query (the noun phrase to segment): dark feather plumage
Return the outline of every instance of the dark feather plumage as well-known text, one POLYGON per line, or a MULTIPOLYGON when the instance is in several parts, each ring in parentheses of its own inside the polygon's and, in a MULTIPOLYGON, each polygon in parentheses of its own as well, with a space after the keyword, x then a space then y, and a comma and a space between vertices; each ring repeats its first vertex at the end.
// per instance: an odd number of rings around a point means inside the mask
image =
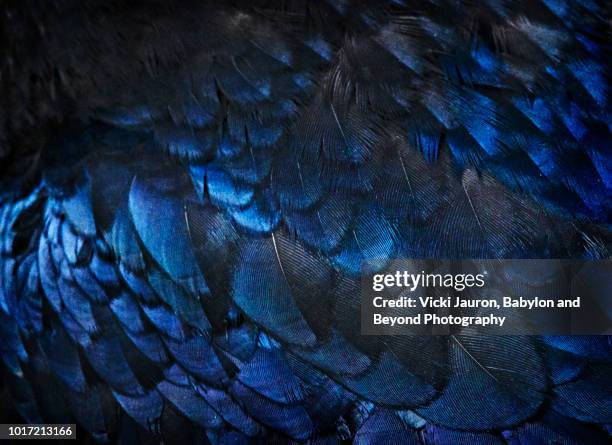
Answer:
POLYGON ((610 4, 593 0, 452 1, 448 0, 391 1, 107 2, 58 0, 41 4, 8 2, 1 7, 0 28, 0 345, 5 389, 15 410, 1 415, 26 422, 78 422, 80 437, 120 443, 365 443, 450 444, 607 443, 612 420, 611 351, 608 337, 496 337, 461 335, 446 337, 377 337, 360 335, 359 274, 362 260, 377 258, 381 267, 392 258, 611 258, 612 170, 610 87, 610 4))

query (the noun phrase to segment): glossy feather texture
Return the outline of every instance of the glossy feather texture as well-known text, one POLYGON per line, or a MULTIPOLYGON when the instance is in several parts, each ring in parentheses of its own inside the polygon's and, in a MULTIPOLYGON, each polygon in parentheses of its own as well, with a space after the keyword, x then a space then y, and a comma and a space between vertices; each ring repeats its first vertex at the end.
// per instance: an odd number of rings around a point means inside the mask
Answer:
POLYGON ((610 6, 596 0, 462 1, 259 1, 249 2, 46 2, 43 7, 17 3, 2 5, 0 153, 0 346, 5 386, 22 421, 79 423, 80 433, 100 442, 236 444, 240 443, 471 444, 602 444, 610 441, 612 354, 608 337, 493 337, 464 334, 447 337, 361 337, 359 270, 364 259, 377 259, 376 268, 395 258, 609 258, 612 239, 612 161, 610 105, 610 6))

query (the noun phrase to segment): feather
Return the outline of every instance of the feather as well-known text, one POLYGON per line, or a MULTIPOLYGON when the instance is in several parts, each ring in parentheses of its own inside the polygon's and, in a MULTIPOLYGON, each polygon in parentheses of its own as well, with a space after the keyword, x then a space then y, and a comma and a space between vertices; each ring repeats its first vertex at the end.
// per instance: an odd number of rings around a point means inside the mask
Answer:
POLYGON ((227 375, 218 358, 215 351, 203 336, 199 335, 195 335, 182 341, 178 341, 169 339, 165 340, 166 345, 179 364, 180 364, 188 371, 204 381, 213 385, 217 385, 223 383, 227 379, 227 375))
POLYGON ((199 397, 194 389, 178 386, 165 381, 159 383, 157 387, 158 391, 166 398, 182 413, 188 418, 194 422, 206 428, 216 429, 221 423, 221 419, 213 409, 207 404, 205 400, 199 397))
POLYGON ((159 431, 159 419, 162 413, 163 405, 162 399, 156 391, 149 391, 148 393, 140 395, 126 395, 115 392, 113 394, 119 404, 125 411, 132 418, 146 430, 153 432, 159 431))
POLYGON ((477 337, 453 336, 451 343, 451 364, 452 372, 448 384, 439 398, 426 407, 415 409, 418 414, 450 428, 456 428, 459 424, 475 430, 485 430, 516 424, 532 415, 541 405, 547 385, 543 364, 532 341, 527 337, 477 337), (496 348, 500 341, 504 345, 503 349, 496 348), (487 398, 479 397, 483 392, 487 392, 487 398))
POLYGON ((360 428, 357 432, 353 443, 358 444, 383 444, 391 441, 395 443, 418 444, 419 440, 416 432, 406 427, 394 413, 386 410, 380 410, 373 413, 360 428))
POLYGON ((192 249, 185 226, 180 230, 169 232, 163 229, 179 220, 179 215, 183 215, 183 208, 177 200, 167 197, 143 180, 135 178, 130 189, 130 212, 132 220, 141 240, 158 263, 175 281, 193 292, 203 292, 206 286, 200 271, 195 264, 192 249), (159 208, 164 208, 164 212, 160 212, 159 208))
POLYGON ((286 278, 282 263, 277 256, 274 238, 263 241, 254 240, 244 246, 240 254, 241 260, 234 274, 232 290, 235 303, 250 317, 259 323, 269 327, 272 332, 289 342, 299 344, 310 345, 314 343, 316 337, 309 327, 293 301, 290 288, 286 278), (257 295, 268 295, 265 300, 258 299, 257 295))

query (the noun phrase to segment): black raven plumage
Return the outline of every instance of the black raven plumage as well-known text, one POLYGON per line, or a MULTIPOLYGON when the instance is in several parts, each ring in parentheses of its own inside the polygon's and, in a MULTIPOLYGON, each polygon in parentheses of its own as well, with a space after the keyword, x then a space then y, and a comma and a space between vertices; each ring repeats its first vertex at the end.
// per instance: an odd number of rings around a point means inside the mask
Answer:
POLYGON ((483 0, 353 1, 115 2, 58 0, 42 3, 8 2, 1 6, 0 185, 0 350, 5 384, 15 410, 24 422, 78 422, 81 434, 100 442, 142 443, 346 443, 471 444, 605 443, 609 441, 611 351, 608 337, 496 337, 461 335, 442 337, 366 337, 359 334, 359 272, 363 259, 422 258, 609 258, 612 185, 610 82, 610 5, 594 0, 483 0))

